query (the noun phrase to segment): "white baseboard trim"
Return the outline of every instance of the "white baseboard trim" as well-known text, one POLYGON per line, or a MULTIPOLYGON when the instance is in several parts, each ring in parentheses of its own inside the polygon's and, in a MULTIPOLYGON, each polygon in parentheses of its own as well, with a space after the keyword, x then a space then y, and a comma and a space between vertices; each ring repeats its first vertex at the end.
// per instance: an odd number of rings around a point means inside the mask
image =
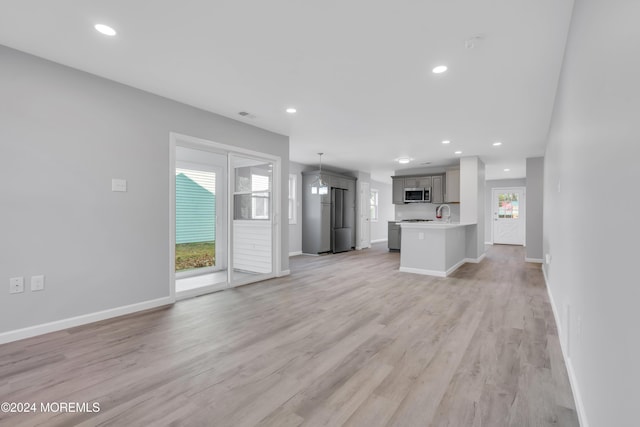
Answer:
POLYGON ((302 255, 302 251, 295 251, 293 252, 289 252, 289 257, 298 256, 298 255, 302 255))
POLYGON ((60 320, 15 330, 6 332, 0 334, 0 344, 16 341, 61 330, 91 323, 133 313, 173 304, 176 301, 171 297, 165 297, 156 299, 119 307, 60 320))
POLYGON ((290 269, 286 269, 288 270, 281 270, 277 276, 275 277, 281 277, 290 275, 291 273, 290 269))
POLYGON ((445 272, 445 277, 449 275, 459 268, 467 262, 467 259, 464 259, 455 264, 451 267, 445 272))
POLYGON ((445 271, 435 270, 431 270, 415 268, 407 267, 400 267, 398 271, 417 274, 428 275, 440 277, 447 277, 467 262, 472 263, 480 263, 485 257, 487 253, 483 253, 480 257, 474 259, 472 258, 467 258, 463 259, 445 271))
POLYGON ((493 242, 491 242, 485 241, 485 243, 484 241, 485 245, 493 245, 493 242))
POLYGON ((545 284, 549 298, 557 328, 562 354, 567 370, 570 384, 575 402, 576 409, 581 427, 589 427, 589 425, 579 387, 573 366, 570 358, 568 357, 565 345, 563 339, 563 332, 561 328, 560 317, 550 288, 548 278, 543 264, 541 269, 544 277, 545 284))
POLYGON ((486 257, 486 253, 484 253, 480 255, 480 257, 473 259, 475 258, 466 258, 463 260, 464 262, 475 263, 479 263, 486 257))
POLYGON ((538 263, 542 264, 544 261, 543 259, 533 258, 531 258, 525 257, 525 262, 538 263))
POLYGON ((373 240, 371 241, 372 245, 374 243, 379 243, 386 242, 389 240, 386 238, 382 238, 384 239, 379 239, 373 240))
POLYGON ((398 271, 416 274, 427 275, 439 277, 446 277, 462 266, 467 260, 463 259, 445 271, 424 269, 408 267, 400 267, 398 271))
POLYGON ((405 267, 400 266, 399 271, 409 273, 417 274, 434 276, 441 277, 446 277, 446 272, 444 271, 430 270, 415 268, 405 267))

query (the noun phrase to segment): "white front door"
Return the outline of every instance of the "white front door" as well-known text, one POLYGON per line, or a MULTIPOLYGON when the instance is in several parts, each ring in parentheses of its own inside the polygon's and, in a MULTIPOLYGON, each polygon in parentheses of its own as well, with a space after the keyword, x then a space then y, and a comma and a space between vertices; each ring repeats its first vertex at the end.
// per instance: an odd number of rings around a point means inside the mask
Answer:
POLYGON ((524 188, 520 187, 514 188, 495 188, 492 193, 493 239, 493 244, 501 244, 524 245, 525 241, 525 226, 524 213, 525 193, 524 188))
POLYGON ((362 249, 371 247, 370 230, 370 184, 367 182, 361 182, 360 185, 360 241, 358 246, 362 249))

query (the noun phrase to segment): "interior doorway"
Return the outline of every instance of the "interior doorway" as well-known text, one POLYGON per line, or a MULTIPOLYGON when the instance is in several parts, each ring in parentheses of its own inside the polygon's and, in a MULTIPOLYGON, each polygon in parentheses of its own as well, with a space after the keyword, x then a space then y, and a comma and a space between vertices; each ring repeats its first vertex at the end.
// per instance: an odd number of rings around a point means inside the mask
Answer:
POLYGON ((492 238, 494 244, 525 245, 525 189, 522 187, 513 187, 511 188, 494 188, 492 191, 492 213, 493 217, 492 226, 492 238))

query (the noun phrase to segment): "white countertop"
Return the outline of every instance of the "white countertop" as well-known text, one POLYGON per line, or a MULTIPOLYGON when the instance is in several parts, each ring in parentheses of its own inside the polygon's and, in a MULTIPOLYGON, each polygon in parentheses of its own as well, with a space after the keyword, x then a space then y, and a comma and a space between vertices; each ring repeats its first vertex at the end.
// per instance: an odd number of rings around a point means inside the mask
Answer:
POLYGON ((471 223, 466 223, 452 222, 448 223, 443 221, 415 222, 402 222, 398 221, 397 223, 402 228, 439 229, 443 229, 461 227, 469 225, 476 225, 471 223))

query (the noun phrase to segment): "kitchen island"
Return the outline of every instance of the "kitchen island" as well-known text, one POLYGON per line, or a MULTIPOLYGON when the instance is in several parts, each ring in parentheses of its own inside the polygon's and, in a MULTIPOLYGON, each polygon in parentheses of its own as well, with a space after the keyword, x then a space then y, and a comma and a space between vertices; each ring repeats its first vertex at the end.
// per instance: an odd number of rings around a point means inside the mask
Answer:
POLYGON ((484 253, 478 258, 467 257, 468 248, 476 244, 473 238, 476 232, 477 224, 450 223, 435 221, 433 222, 400 222, 402 238, 401 243, 401 252, 400 271, 405 272, 446 277, 466 262, 478 263, 483 259, 484 253))

